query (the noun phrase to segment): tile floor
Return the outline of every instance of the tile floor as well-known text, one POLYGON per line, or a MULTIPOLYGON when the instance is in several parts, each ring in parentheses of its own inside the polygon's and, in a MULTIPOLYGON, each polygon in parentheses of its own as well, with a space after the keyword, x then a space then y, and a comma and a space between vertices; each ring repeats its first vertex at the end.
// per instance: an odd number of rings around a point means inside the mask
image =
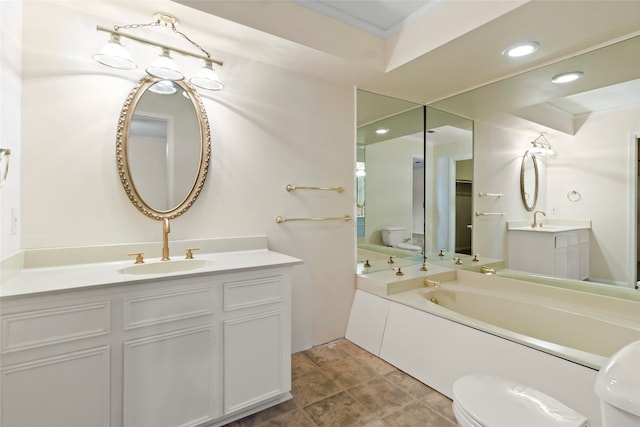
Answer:
POLYGON ((292 399, 277 406, 228 424, 227 427, 274 427, 281 426, 304 427, 343 427, 352 426, 375 427, 455 427, 456 423, 451 407, 451 400, 347 340, 343 339, 292 355, 292 399))

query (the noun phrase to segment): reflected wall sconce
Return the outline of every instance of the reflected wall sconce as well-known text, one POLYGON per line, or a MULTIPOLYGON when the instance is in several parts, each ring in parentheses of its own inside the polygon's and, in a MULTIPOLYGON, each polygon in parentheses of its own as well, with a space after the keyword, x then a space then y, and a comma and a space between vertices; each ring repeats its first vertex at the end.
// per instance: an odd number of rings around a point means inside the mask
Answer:
POLYGON ((529 153, 539 156, 555 156, 556 152, 552 148, 550 143, 546 137, 542 132, 540 135, 531 142, 532 147, 529 151, 529 153))
POLYGON ((5 184, 8 173, 9 167, 9 162, 11 151, 10 149, 0 148, 0 189, 5 184))
POLYGON ((108 44, 92 57, 97 61, 104 65, 114 68, 126 70, 135 69, 137 66, 121 42, 122 37, 143 44, 154 46, 160 49, 160 54, 145 70, 150 75, 164 80, 179 81, 185 78, 171 57, 171 53, 202 60, 204 65, 197 74, 190 79, 191 83, 199 88, 207 90, 220 90, 224 87, 212 65, 224 66, 222 62, 212 58, 210 53, 208 52, 182 32, 175 27, 178 21, 174 16, 160 12, 154 15, 154 21, 146 24, 131 24, 120 26, 114 25, 113 29, 97 26, 98 31, 110 34, 108 44), (197 54, 119 31, 123 29, 129 30, 144 27, 165 27, 184 38, 203 54, 197 54))

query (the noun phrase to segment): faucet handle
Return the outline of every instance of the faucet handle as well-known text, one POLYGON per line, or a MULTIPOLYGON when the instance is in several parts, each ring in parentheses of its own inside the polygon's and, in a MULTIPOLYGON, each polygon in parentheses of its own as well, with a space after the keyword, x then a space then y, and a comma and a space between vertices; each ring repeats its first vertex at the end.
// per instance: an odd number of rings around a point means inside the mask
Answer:
POLYGON ((129 256, 136 256, 135 262, 133 263, 137 264, 141 264, 144 263, 143 254, 144 253, 130 253, 126 255, 129 256))
POLYGON ((193 255, 192 251, 200 250, 200 248, 187 248, 186 251, 185 259, 193 259, 193 255))
POLYGON ((392 264, 394 263, 393 258, 393 256, 390 256, 388 261, 387 262, 387 263, 392 264))
POLYGON ((479 262, 479 254, 475 254, 472 260, 474 262, 479 262))

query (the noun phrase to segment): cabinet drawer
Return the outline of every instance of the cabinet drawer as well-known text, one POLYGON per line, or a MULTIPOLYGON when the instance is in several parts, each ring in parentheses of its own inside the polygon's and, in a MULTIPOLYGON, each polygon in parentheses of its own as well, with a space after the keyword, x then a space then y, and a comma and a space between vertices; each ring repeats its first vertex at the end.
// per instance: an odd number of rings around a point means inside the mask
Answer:
POLYGON ((273 276, 230 281, 224 281, 223 294, 224 311, 231 311, 268 304, 275 303, 283 301, 283 278, 279 275, 273 276))
POLYGON ((38 310, 2 316, 2 353, 22 350, 104 335, 110 333, 111 313, 111 301, 104 301, 95 303, 72 305, 38 310))
POLYGON ((153 294, 123 299, 123 321, 124 329, 127 330, 210 314, 213 314, 213 290, 208 287, 206 288, 192 289, 176 292, 161 294, 153 294))

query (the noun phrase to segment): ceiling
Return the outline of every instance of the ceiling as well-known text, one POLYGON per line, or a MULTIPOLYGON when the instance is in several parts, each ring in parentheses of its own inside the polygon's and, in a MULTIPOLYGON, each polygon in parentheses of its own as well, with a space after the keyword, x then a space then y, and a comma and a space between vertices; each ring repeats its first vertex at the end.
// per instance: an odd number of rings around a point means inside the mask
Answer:
POLYGON ((411 0, 407 1, 399 0, 386 1, 380 0, 365 1, 359 0, 354 1, 346 0, 293 0, 299 5, 305 7, 381 38, 387 39, 404 29, 429 12, 432 8, 436 7, 439 0, 411 0))
MULTIPOLYGON (((201 28, 213 41, 219 51, 242 55, 366 90, 421 104, 426 104, 569 57, 575 54, 640 32, 640 0, 437 0, 433 1, 327 0, 177 0, 170 2, 207 14, 181 20, 191 27, 201 28), (515 43, 534 39, 542 45, 535 54, 525 58, 509 59, 500 54, 505 48, 515 43)), ((175 13, 183 17, 184 9, 175 13)))

